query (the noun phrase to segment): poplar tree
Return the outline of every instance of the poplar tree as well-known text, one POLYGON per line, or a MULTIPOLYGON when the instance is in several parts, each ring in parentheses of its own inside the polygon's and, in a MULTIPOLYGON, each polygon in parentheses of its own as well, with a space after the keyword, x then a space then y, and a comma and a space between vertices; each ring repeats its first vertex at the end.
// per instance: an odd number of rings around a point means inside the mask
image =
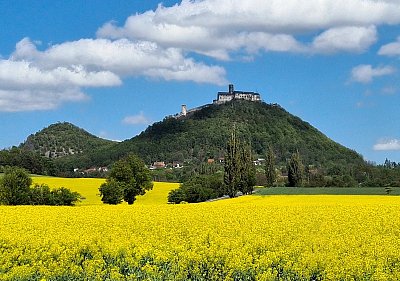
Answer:
POLYGON ((234 126, 233 132, 232 130, 231 136, 227 144, 226 152, 224 162, 224 180, 226 192, 228 196, 232 198, 236 196, 237 191, 239 190, 240 176, 240 166, 239 141, 236 134, 236 130, 234 126))
POLYGON ((253 164, 252 159, 251 146, 245 142, 241 142, 237 136, 235 125, 234 127, 227 145, 225 157, 224 174, 224 181, 226 194, 231 197, 235 197, 238 191, 240 191, 244 194, 249 194, 253 191, 256 181, 255 172, 255 168, 253 164))
POLYGON ((256 184, 256 178, 255 173, 256 175, 255 167, 252 160, 252 155, 251 146, 247 143, 243 143, 241 146, 240 150, 241 162, 241 171, 240 175, 241 179, 240 181, 239 190, 244 194, 250 194, 253 192, 255 184, 256 184))
POLYGON ((302 185, 303 176, 304 172, 304 168, 300 157, 300 153, 297 151, 293 153, 288 163, 288 176, 289 186, 294 187, 298 187, 302 185))
POLYGON ((276 179, 275 164, 275 156, 273 150, 271 146, 269 146, 268 149, 266 156, 265 167, 265 171, 267 186, 272 187, 276 179))

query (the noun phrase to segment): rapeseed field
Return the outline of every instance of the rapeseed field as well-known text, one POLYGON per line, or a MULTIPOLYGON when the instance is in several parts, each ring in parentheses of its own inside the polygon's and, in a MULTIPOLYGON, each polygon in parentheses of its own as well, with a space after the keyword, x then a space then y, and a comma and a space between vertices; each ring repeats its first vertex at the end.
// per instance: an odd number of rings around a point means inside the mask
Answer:
MULTIPOLYGON (((99 195, 99 188, 101 184, 105 182, 105 179, 91 178, 68 178, 46 177, 41 176, 39 177, 32 177, 33 183, 41 184, 45 184, 52 188, 61 187, 65 187, 77 192, 81 194, 84 199, 77 205, 101 205, 103 204, 99 195)), ((137 197, 136 204, 167 204, 167 196, 170 191, 179 187, 179 183, 154 182, 154 186, 153 190, 148 191, 145 195, 137 197)))
POLYGON ((296 196, 248 196, 208 203, 171 205, 161 203, 125 205, 111 206, 93 204, 73 207, 21 206, 0 206, 0 280, 400 280, 400 196, 363 196, 302 195, 296 196))

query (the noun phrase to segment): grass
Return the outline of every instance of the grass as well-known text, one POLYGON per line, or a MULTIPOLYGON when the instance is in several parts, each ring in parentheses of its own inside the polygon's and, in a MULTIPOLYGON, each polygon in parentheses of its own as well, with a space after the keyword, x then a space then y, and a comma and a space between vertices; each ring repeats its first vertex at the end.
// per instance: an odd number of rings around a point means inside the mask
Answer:
MULTIPOLYGON (((99 195, 99 191, 98 189, 105 180, 96 178, 66 178, 48 177, 42 176, 38 177, 32 176, 33 183, 42 184, 47 184, 50 188, 63 187, 68 188, 81 194, 84 198, 79 205, 99 205, 103 204, 99 195)), ((135 204, 145 205, 158 204, 167 204, 167 197, 170 190, 180 187, 178 183, 172 183, 154 182, 153 190, 146 192, 146 194, 142 196, 138 196, 135 204)))
MULTIPOLYGON (((321 187, 310 188, 302 187, 296 187, 298 188, 290 187, 275 187, 273 188, 261 188, 256 191, 256 195, 386 195, 386 189, 383 187, 321 187)), ((393 187, 390 195, 400 195, 400 187, 393 187)))

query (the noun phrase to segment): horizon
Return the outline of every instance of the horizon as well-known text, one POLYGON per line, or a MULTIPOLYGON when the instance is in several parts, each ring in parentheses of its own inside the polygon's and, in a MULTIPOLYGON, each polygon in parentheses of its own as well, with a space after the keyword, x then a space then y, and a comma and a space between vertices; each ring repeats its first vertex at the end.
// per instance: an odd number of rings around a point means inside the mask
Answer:
POLYGON ((289 0, 283 5, 277 0, 270 4, 257 0, 245 1, 212 0, 194 1, 154 1, 105 0, 100 3, 94 0, 67 2, 45 0, 40 3, 7 0, 0 3, 0 8, 4 13, 0 20, 0 103, 0 125, 3 129, 0 145, 0 149, 20 145, 29 135, 58 122, 69 122, 95 135, 106 139, 122 141, 136 136, 151 124, 179 112, 182 104, 186 104, 188 109, 211 103, 219 91, 227 91, 229 84, 234 84, 236 90, 258 92, 265 103, 277 103, 290 113, 307 122, 334 141, 361 154, 365 160, 381 164, 387 159, 400 163, 400 124, 395 116, 400 102, 399 72, 400 64, 400 4, 389 0, 309 1, 289 0))

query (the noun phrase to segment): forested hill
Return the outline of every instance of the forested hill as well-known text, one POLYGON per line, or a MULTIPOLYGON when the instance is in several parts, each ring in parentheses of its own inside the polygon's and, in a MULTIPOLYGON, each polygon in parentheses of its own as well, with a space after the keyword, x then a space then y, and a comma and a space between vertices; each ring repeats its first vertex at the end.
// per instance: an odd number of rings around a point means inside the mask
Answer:
POLYGON ((78 127, 68 122, 64 122, 51 125, 33 135, 30 135, 25 142, 20 145, 21 149, 39 153, 41 155, 50 158, 55 158, 89 152, 112 145, 114 142, 97 137, 78 127))
POLYGON ((156 161, 164 161, 168 162, 189 160, 202 162, 209 158, 223 157, 227 140, 234 126, 236 126, 240 137, 251 142, 256 157, 263 157, 268 146, 272 146, 278 161, 283 164, 290 156, 294 152, 298 150, 306 164, 320 167, 358 165, 364 162, 361 156, 355 152, 331 140, 309 124, 292 115, 279 106, 263 103, 243 101, 235 101, 221 105, 210 105, 188 115, 184 117, 176 118, 169 117, 148 127, 144 132, 133 138, 106 148, 101 148, 88 154, 83 155, 78 158, 74 157, 65 159, 71 165, 81 164, 86 165, 106 165, 131 152, 138 154, 147 164, 156 161))

